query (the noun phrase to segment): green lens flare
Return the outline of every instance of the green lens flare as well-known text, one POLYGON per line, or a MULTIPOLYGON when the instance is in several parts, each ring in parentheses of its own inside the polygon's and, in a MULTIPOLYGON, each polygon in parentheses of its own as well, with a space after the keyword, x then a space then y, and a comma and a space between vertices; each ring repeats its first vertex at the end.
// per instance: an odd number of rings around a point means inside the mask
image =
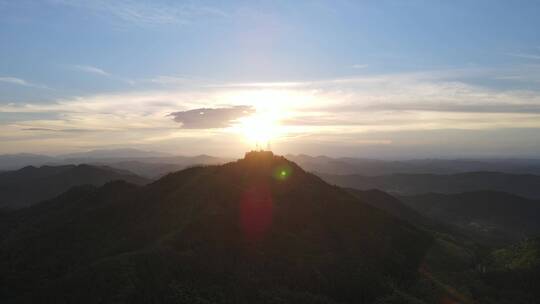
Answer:
POLYGON ((292 173, 292 169, 290 166, 286 165, 281 165, 274 169, 274 172, 273 177, 278 180, 283 181, 287 180, 292 173))

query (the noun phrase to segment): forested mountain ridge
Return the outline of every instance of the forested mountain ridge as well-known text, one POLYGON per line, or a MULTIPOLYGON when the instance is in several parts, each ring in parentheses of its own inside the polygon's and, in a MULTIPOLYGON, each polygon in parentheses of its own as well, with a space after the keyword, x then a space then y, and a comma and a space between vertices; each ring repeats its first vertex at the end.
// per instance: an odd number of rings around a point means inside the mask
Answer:
POLYGON ((15 219, 1 236, 0 267, 3 282, 0 297, 6 302, 31 302, 36 299, 54 303, 112 301, 139 303, 208 302, 273 303, 277 301, 313 303, 347 303, 370 302, 390 296, 403 297, 396 290, 416 283, 420 265, 432 241, 431 237, 417 228, 359 200, 340 188, 331 186, 282 157, 260 152, 248 154, 239 161, 219 166, 196 167, 170 174, 146 186, 137 186, 122 182, 109 183, 99 188, 86 186, 74 188, 57 198, 11 214, 15 219))
POLYGON ((137 184, 144 184, 149 182, 149 180, 134 174, 128 171, 116 169, 104 166, 76 165, 66 165, 62 166, 46 166, 36 167, 30 166, 17 170, 4 172, 0 173, 0 208, 20 208, 32 205, 44 200, 53 198, 67 190, 71 187, 87 184, 99 186, 111 181, 118 180, 123 180, 137 184))
POLYGON ((490 191, 476 191, 457 194, 442 194, 432 193, 409 196, 399 196, 401 201, 418 212, 434 220, 458 227, 481 240, 503 244, 508 244, 519 241, 525 238, 540 235, 540 201, 527 199, 509 193, 490 191))

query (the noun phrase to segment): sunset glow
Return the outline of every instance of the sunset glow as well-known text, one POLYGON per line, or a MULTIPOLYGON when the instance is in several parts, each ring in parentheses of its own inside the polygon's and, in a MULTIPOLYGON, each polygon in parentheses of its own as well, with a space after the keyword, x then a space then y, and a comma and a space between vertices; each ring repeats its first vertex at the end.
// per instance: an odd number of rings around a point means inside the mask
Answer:
POLYGON ((280 127, 276 115, 272 115, 271 113, 263 113, 261 114, 257 114, 240 119, 238 129, 253 148, 266 148, 270 143, 280 135, 280 127))

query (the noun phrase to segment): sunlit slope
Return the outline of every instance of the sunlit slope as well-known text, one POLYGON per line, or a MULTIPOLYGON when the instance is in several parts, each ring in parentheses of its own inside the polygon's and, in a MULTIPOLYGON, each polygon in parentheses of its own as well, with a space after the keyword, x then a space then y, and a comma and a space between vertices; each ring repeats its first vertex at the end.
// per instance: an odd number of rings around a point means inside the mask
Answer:
POLYGON ((364 203, 338 187, 331 186, 282 157, 260 152, 247 155, 245 159, 219 166, 197 167, 171 174, 149 185, 141 187, 119 182, 108 184, 100 188, 85 187, 75 188, 53 200, 14 214, 18 223, 1 236, 0 271, 2 278, 0 297, 6 301, 31 301, 37 297, 43 301, 59 303, 73 301, 80 303, 101 301, 174 303, 180 301, 207 303, 244 303, 285 301, 313 303, 355 303, 373 300, 414 282, 420 265, 431 238, 410 225, 364 203))

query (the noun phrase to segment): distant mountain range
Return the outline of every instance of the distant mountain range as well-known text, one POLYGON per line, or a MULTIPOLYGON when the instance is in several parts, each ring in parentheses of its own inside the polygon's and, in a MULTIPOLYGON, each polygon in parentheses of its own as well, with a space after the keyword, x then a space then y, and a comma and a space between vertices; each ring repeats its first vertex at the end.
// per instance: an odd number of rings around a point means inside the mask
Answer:
POLYGON ((540 199, 540 176, 528 174, 513 174, 494 172, 471 172, 469 173, 451 174, 447 175, 437 174, 397 174, 378 176, 346 175, 317 174, 322 178, 328 182, 342 187, 353 188, 361 190, 378 189, 385 191, 402 195, 407 195, 429 193, 456 193, 487 190, 506 192, 529 198, 540 199))
POLYGON ((333 158, 325 156, 319 156, 315 157, 301 154, 299 155, 287 155, 286 158, 297 163, 307 171, 327 174, 348 175, 378 176, 396 174, 452 174, 470 172, 486 171, 519 174, 540 174, 540 159, 428 159, 396 160, 383 160, 356 158, 333 158))
POLYGON ((73 153, 60 155, 58 158, 65 159, 95 159, 128 158, 147 158, 166 157, 173 156, 172 154, 160 152, 151 151, 147 151, 130 148, 124 149, 107 149, 93 150, 85 152, 73 153))
MULTIPOLYGON (((449 174, 484 171, 518 174, 540 174, 540 159, 428 159, 396 160, 382 160, 358 158, 334 158, 323 156, 315 157, 301 154, 299 155, 286 155, 287 159, 296 162, 307 171, 327 174, 348 175, 354 174, 366 176, 375 176, 395 174, 449 174)), ((29 154, 14 154, 0 155, 0 171, 15 170, 27 166, 78 164, 99 164, 126 169, 149 178, 155 178, 163 175, 192 165, 209 164, 222 164, 233 160, 232 158, 203 155, 195 156, 182 156, 159 152, 147 151, 135 149, 108 149, 66 154, 52 157, 43 155, 29 154)))
POLYGON ((110 150, 94 150, 86 152, 66 154, 53 157, 49 156, 32 154, 14 154, 0 155, 0 171, 15 170, 28 166, 41 166, 46 165, 53 166, 77 164, 87 164, 112 167, 127 170, 147 178, 156 178, 164 175, 190 166, 199 165, 206 165, 221 164, 229 161, 232 159, 214 157, 206 155, 190 156, 179 156, 165 153, 139 150, 135 149, 112 149, 110 150))
POLYGON ((99 186, 111 181, 118 180, 123 180, 131 183, 143 185, 149 182, 149 180, 126 171, 103 166, 77 165, 66 165, 64 166, 43 166, 38 168, 31 166, 25 167, 19 170, 0 173, 0 208, 20 208, 29 206, 44 200, 54 198, 72 187, 85 184, 99 186))
POLYGON ((351 303, 415 299, 415 290, 408 288, 415 284, 423 258, 432 241, 431 235, 364 202, 342 189, 330 185, 284 158, 261 152, 254 152, 239 161, 218 166, 196 167, 170 174, 146 186, 138 186, 124 182, 111 182, 101 187, 83 186, 73 188, 55 199, 12 213, 0 213, 2 219, 0 227, 0 299, 3 303, 58 302, 97 303, 351 303))
POLYGON ((58 161, 55 157, 52 157, 43 155, 24 153, 18 154, 8 154, 0 155, 0 171, 16 170, 28 166, 39 166, 44 165, 49 163, 53 164, 58 161))
POLYGON ((206 155, 199 155, 197 156, 173 156, 167 157, 145 158, 123 159, 95 159, 91 160, 77 159, 69 159, 65 161, 71 161, 94 164, 97 165, 105 165, 120 169, 128 170, 144 177, 153 179, 161 177, 166 174, 190 167, 194 166, 223 164, 232 160, 230 159, 213 157, 206 155))

